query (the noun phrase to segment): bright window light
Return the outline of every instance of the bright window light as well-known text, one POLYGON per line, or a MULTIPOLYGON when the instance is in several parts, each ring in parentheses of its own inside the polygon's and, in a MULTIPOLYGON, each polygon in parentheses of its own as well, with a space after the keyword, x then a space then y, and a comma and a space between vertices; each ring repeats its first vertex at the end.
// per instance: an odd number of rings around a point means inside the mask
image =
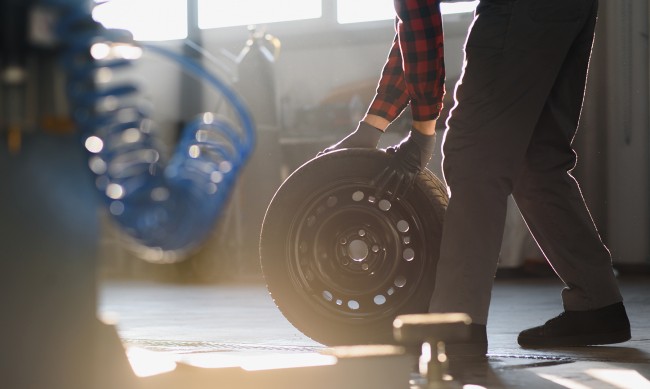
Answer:
POLYGON ((637 370, 608 368, 609 369, 587 369, 585 372, 589 375, 607 383, 617 388, 626 389, 646 389, 650 388, 650 381, 642 375, 637 370))
POLYGON ((136 40, 153 41, 180 39, 186 38, 188 29, 187 22, 187 0, 111 0, 105 3, 97 5, 93 11, 93 18, 108 28, 125 29, 131 31, 136 40))
POLYGON ((441 13, 444 15, 463 13, 467 13, 474 12, 479 2, 478 0, 472 1, 465 1, 446 3, 441 3, 441 13))
POLYGON ((580 371, 576 366, 569 373, 557 372, 564 376, 541 373, 537 373, 537 375, 554 383, 568 389, 587 389, 603 386, 622 389, 650 389, 650 381, 636 370, 613 367, 603 364, 598 364, 591 368, 580 371), (594 383, 593 377, 596 379, 594 383), (599 382, 598 386, 595 382, 599 382))
MULTIPOLYGON (((394 4, 393 0, 337 0, 337 19, 339 23, 343 24, 372 21, 395 19, 395 13, 394 4)), ((462 13, 474 12, 479 1, 460 1, 462 2, 441 3, 441 13, 444 15, 462 13)))
POLYGON ((591 387, 580 383, 573 379, 563 377, 556 375, 541 373, 537 373, 538 376, 554 383, 562 387, 569 389, 591 389, 591 387))
POLYGON ((372 21, 394 19, 395 15, 394 0, 337 0, 337 21, 342 24, 372 21))
POLYGON ((246 0, 230 1, 198 0, 198 7, 199 13, 198 18, 199 28, 203 29, 277 22, 319 18, 322 16, 322 9, 321 0, 246 0))
POLYGON ((148 377, 173 371, 176 369, 177 365, 172 356, 168 354, 153 352, 145 349, 133 347, 129 347, 126 353, 130 364, 135 375, 139 377, 148 377))

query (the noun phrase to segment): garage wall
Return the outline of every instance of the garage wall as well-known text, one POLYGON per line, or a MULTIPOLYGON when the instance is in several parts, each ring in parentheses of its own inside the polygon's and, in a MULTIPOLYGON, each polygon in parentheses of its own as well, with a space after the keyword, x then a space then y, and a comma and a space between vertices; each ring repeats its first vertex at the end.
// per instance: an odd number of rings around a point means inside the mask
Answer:
POLYGON ((648 72, 649 55, 648 46, 648 0, 632 0, 628 1, 601 1, 597 34, 591 64, 584 111, 576 144, 579 154, 579 164, 576 170, 595 219, 605 240, 611 249, 615 264, 650 264, 649 238, 650 234, 650 138, 649 134, 650 90, 648 72))

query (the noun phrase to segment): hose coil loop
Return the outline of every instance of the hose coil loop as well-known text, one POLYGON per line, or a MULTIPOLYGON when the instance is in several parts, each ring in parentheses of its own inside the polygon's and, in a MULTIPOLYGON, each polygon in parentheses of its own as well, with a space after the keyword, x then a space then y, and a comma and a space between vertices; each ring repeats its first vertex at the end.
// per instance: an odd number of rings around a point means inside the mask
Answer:
POLYGON ((81 132, 83 141, 89 153, 89 167, 96 177, 96 185, 112 217, 143 252, 143 258, 157 262, 173 262, 182 259, 205 239, 223 210, 240 172, 253 150, 255 139, 253 120, 241 98, 222 80, 195 61, 164 48, 148 44, 135 44, 130 33, 120 30, 106 29, 92 19, 91 11, 81 6, 64 5, 60 0, 50 0, 51 5, 61 9, 57 33, 64 46, 62 61, 67 80, 67 94, 73 118, 81 132), (172 155, 165 161, 162 145, 155 136, 149 108, 138 101, 139 91, 134 83, 114 80, 113 73, 130 68, 143 49, 178 64, 186 71, 207 83, 223 97, 235 119, 212 113, 204 113, 186 125, 172 155))

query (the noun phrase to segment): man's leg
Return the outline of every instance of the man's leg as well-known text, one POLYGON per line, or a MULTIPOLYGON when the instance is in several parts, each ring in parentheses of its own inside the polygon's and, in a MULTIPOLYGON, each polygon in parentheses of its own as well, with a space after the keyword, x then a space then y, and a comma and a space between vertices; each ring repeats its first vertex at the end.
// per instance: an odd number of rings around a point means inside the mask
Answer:
POLYGON ((525 347, 559 347, 619 343, 630 339, 630 325, 612 267, 610 254, 601 240, 584 201, 577 182, 569 173, 577 161, 571 144, 579 119, 596 17, 596 4, 594 4, 592 17, 576 40, 563 65, 534 132, 527 152, 523 170, 515 185, 514 196, 533 234, 552 266, 566 285, 563 294, 565 312, 541 325, 521 332, 518 338, 519 344, 525 347))
POLYGON ((513 195, 533 235, 551 264, 566 286, 563 292, 564 307, 568 310, 590 310, 604 307, 622 300, 613 272, 610 253, 602 242, 586 206, 577 182, 569 173, 576 163, 575 154, 571 146, 580 115, 596 17, 594 8, 594 15, 574 44, 566 59, 543 111, 527 151, 524 169, 516 183, 513 195))
POLYGON ((531 0, 482 0, 466 46, 466 65, 462 79, 456 90, 456 105, 449 120, 444 145, 444 169, 451 196, 445 222, 435 288, 430 307, 431 312, 458 311, 468 313, 476 324, 486 324, 492 285, 502 238, 506 209, 507 198, 521 169, 532 134, 554 83, 573 44, 586 22, 592 0, 550 0, 542 2, 531 0))

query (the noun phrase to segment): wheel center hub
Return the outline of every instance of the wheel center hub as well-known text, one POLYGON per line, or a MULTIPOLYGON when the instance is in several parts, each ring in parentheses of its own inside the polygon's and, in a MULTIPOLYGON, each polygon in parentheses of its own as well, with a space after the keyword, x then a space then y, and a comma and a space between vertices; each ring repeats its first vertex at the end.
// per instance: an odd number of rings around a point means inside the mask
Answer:
POLYGON ((368 257, 369 253, 369 248, 367 244, 362 240, 352 240, 349 244, 347 248, 348 250, 348 254, 351 259, 356 262, 362 262, 368 257))

